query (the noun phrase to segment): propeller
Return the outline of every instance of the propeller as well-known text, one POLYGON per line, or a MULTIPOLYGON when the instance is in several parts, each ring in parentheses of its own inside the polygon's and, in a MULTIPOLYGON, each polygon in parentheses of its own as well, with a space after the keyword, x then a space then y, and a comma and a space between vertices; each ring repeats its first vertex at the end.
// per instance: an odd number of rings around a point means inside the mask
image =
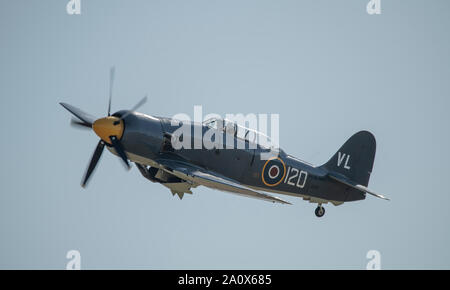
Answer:
POLYGON ((60 103, 62 106, 76 117, 71 119, 71 124, 72 126, 85 129, 88 128, 92 129, 100 138, 83 177, 81 185, 85 187, 96 167, 105 147, 105 146, 112 147, 120 158, 127 169, 131 168, 125 151, 121 141, 124 130, 124 119, 144 104, 147 100, 147 95, 142 99, 130 110, 120 117, 111 116, 111 109, 113 85, 115 74, 115 68, 111 67, 110 71, 109 88, 109 98, 107 116, 99 119, 85 112, 78 108, 66 103, 60 103))
POLYGON ((130 167, 126 154, 119 140, 118 141, 116 136, 110 136, 110 139, 113 146, 116 151, 125 164, 125 166, 129 169, 130 167))
POLYGON ((80 109, 73 106, 69 104, 61 102, 60 105, 70 112, 81 121, 81 122, 91 126, 95 122, 96 118, 96 117, 93 116, 87 113, 86 113, 80 109))
POLYGON ((109 95, 108 112, 108 116, 110 116, 112 98, 112 94, 113 86, 115 75, 115 68, 114 66, 110 68, 110 74, 109 91, 109 95))
POLYGON ((94 152, 90 162, 87 169, 86 170, 82 183, 82 187, 85 187, 100 158, 103 152, 105 145, 106 144, 102 141, 104 140, 100 140, 94 152))
POLYGON ((119 118, 119 119, 112 124, 117 125, 121 122, 119 121, 122 120, 126 118, 129 115, 135 111, 144 104, 147 100, 147 95, 142 99, 130 110, 119 118))
POLYGON ((92 125, 90 124, 84 123, 86 122, 79 121, 74 118, 72 118, 71 121, 71 126, 75 127, 76 128, 84 129, 85 130, 92 129, 92 125))

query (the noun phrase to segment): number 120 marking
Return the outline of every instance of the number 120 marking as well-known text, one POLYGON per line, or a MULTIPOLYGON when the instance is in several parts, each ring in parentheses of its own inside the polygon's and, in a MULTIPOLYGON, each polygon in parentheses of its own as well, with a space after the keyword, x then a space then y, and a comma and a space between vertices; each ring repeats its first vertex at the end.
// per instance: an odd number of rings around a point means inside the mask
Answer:
POLYGON ((292 186, 295 186, 299 188, 303 188, 305 186, 308 174, 306 171, 299 171, 298 169, 294 168, 288 167, 287 173, 284 182, 292 186))

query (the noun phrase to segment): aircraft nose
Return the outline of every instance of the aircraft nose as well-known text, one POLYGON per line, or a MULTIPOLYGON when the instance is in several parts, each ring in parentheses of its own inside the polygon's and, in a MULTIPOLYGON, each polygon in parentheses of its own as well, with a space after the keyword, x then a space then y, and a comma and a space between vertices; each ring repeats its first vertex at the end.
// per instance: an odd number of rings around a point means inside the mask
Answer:
POLYGON ((95 133, 104 141, 109 144, 111 144, 110 136, 115 136, 119 141, 123 134, 124 128, 124 124, 122 120, 117 117, 111 116, 98 119, 93 123, 92 127, 95 133))

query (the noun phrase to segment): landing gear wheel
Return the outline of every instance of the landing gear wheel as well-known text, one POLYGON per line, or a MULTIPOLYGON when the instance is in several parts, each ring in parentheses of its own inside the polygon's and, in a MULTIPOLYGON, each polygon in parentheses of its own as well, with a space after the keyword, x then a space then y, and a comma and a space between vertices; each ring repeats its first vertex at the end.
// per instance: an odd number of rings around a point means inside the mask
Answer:
POLYGON ((316 208, 315 213, 315 215, 318 217, 322 217, 325 213, 325 208, 320 205, 316 208))

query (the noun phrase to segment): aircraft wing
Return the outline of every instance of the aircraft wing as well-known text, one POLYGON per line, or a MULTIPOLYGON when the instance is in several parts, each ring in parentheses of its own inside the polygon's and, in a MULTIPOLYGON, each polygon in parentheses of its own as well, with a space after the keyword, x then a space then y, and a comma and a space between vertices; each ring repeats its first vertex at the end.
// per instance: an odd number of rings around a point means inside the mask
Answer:
POLYGON ((331 173, 330 172, 329 177, 339 182, 351 187, 360 191, 365 192, 376 197, 387 200, 391 200, 383 195, 379 194, 376 193, 364 186, 351 181, 351 180, 340 175, 336 175, 331 173))
POLYGON ((244 186, 235 181, 197 166, 176 160, 168 159, 160 159, 154 161, 161 165, 163 170, 182 179, 211 188, 236 194, 248 197, 269 201, 275 203, 290 204, 290 203, 279 198, 263 193, 258 192, 244 186))

